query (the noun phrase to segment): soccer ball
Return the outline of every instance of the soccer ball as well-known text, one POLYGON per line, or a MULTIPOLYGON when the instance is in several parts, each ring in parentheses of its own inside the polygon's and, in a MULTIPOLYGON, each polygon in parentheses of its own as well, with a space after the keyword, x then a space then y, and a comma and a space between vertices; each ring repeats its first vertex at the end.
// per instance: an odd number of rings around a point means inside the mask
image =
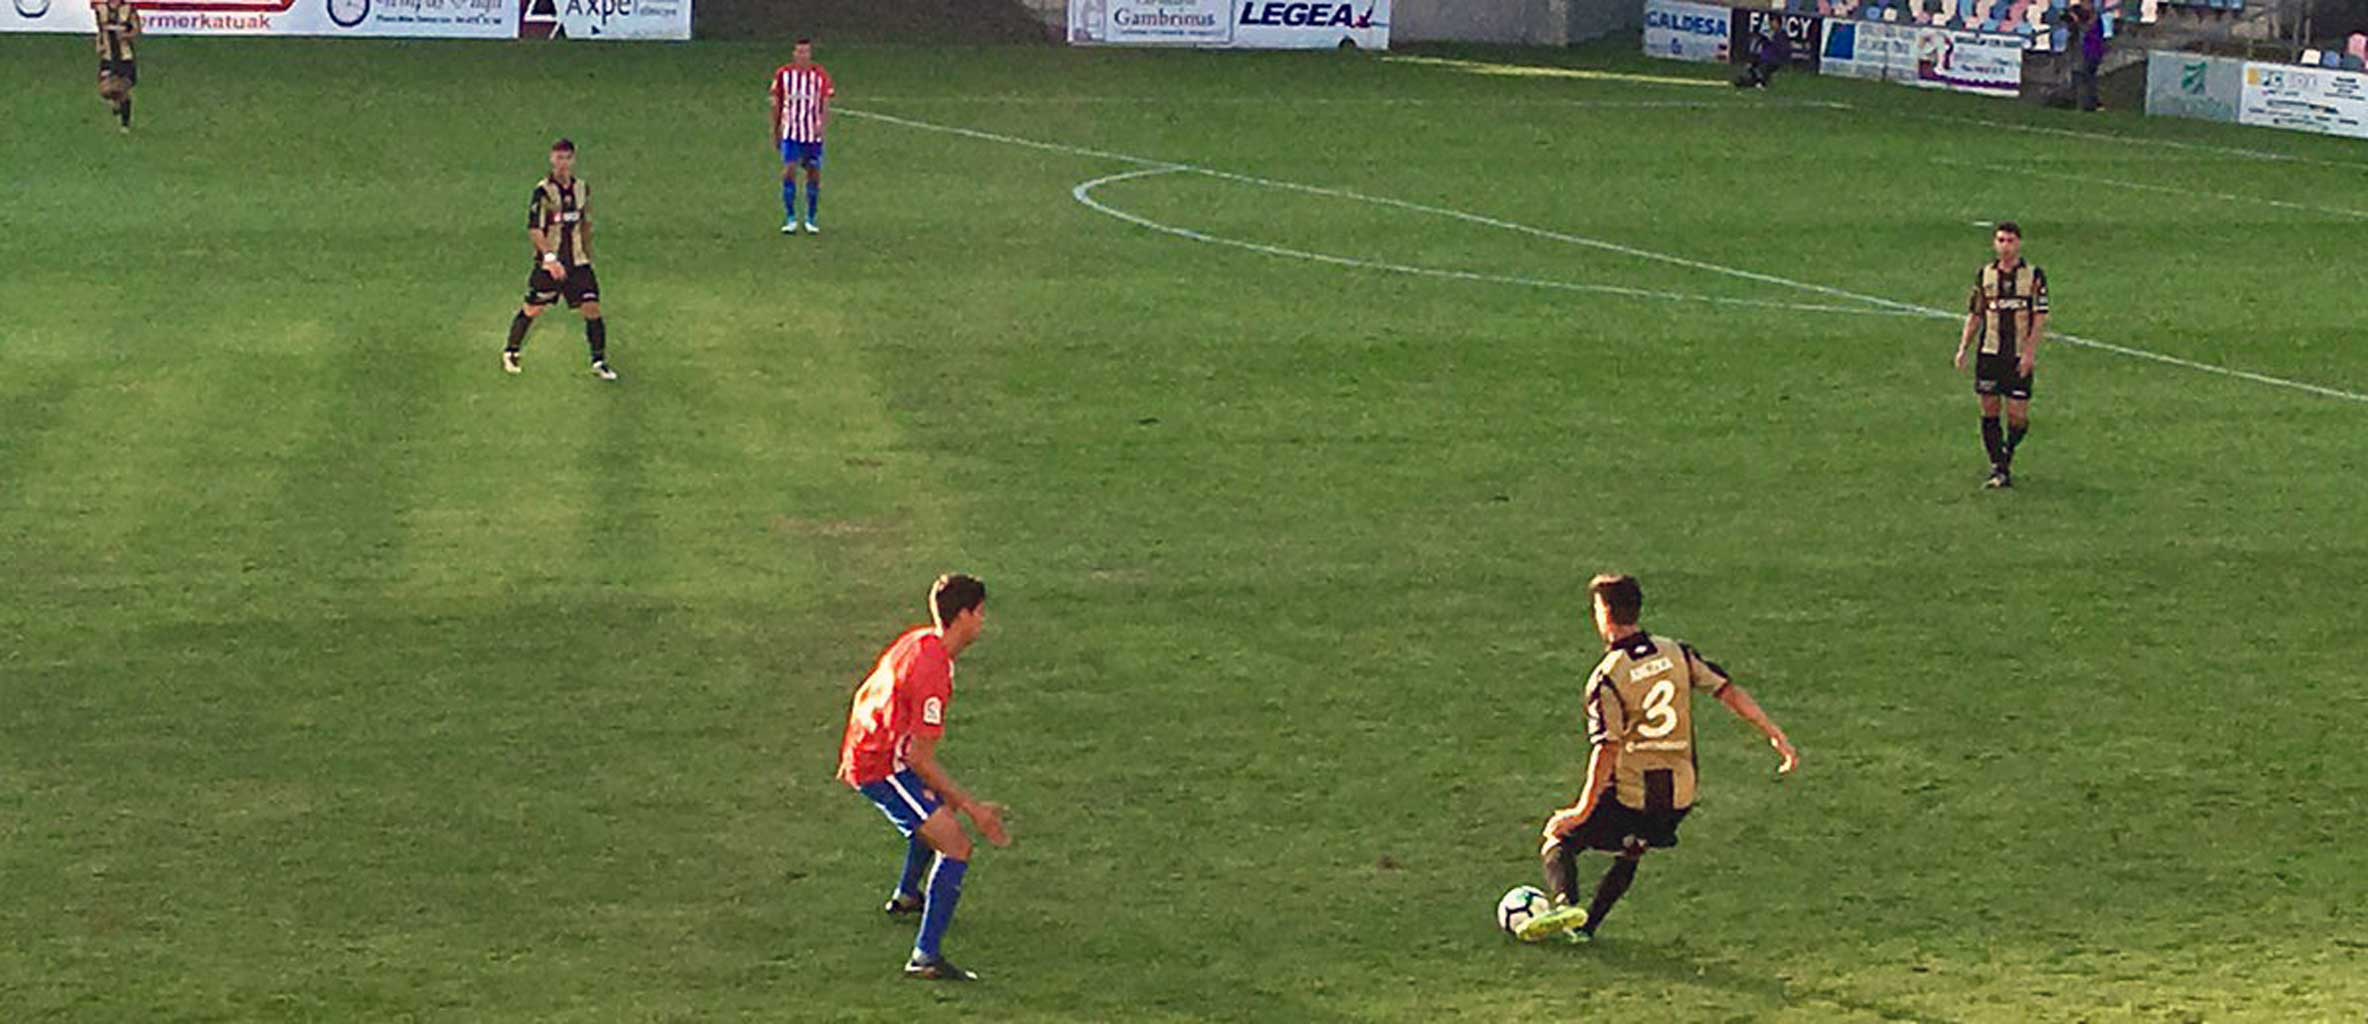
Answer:
POLYGON ((1548 896, 1535 887, 1524 885, 1508 890, 1496 906, 1496 918, 1499 926, 1506 934, 1518 937, 1519 929, 1533 919, 1546 913, 1553 908, 1548 896))

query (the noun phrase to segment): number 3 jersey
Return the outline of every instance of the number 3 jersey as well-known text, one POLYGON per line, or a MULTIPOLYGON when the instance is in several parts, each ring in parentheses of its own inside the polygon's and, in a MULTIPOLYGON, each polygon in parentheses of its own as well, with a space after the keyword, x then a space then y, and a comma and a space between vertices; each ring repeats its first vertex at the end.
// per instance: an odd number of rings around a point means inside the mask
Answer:
POLYGON ((1715 695, 1730 684, 1726 672, 1680 641, 1639 632, 1620 639, 1597 666, 1587 686, 1586 711, 1589 743, 1594 747, 1613 746, 1619 756, 1614 777, 1615 799, 1630 809, 1653 813, 1691 808, 1697 796, 1697 762, 1690 700, 1697 690, 1715 695))

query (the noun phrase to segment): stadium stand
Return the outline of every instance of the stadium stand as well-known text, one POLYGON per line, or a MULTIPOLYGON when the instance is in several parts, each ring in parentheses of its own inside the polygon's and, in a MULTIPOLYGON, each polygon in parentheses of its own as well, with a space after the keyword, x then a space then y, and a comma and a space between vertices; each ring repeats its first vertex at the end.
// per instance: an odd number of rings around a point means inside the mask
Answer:
MULTIPOLYGON (((2109 50, 2103 70, 2109 74, 2143 63, 2144 52, 2155 49, 2224 48, 2251 54, 2262 44, 2278 49, 2277 40, 2292 39, 2287 45, 2299 48, 2308 31, 2313 7, 2330 3, 2349 4, 2368 13, 2368 0, 2092 0, 2105 16, 2109 50)), ((2015 34, 2025 39, 2030 52, 2050 59, 2026 62, 2027 77, 2042 81, 2058 74, 2051 59, 2078 47, 2065 22, 2071 0, 1743 0, 1748 4, 1828 17, 2015 34)), ((2355 54, 2368 65, 2368 38, 2356 54, 2348 46, 2339 62, 2355 54)))
MULTIPOLYGON (((2027 38, 2037 50, 2062 50, 2071 42, 2062 25, 2069 0, 1783 0, 1783 8, 1794 12, 1842 18, 2016 34, 2027 38)), ((2108 18, 2109 36, 2123 18, 2124 0, 2104 0, 2098 5, 2108 18)), ((2211 0, 2235 5, 2243 0, 2211 0)))

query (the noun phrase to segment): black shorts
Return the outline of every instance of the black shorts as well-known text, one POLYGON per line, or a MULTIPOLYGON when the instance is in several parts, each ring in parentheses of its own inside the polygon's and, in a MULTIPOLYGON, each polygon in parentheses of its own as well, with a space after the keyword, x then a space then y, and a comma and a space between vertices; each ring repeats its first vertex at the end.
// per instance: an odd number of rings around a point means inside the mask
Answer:
POLYGON ((101 60, 99 67, 99 74, 102 79, 110 76, 120 79, 127 86, 136 85, 137 77, 136 60, 113 61, 101 60))
POLYGON ((557 279, 544 267, 538 264, 531 273, 524 303, 533 306, 548 306, 562 299, 571 310, 587 302, 599 302, 599 288, 594 268, 590 265, 577 266, 569 269, 564 279, 557 279))
POLYGON ((1986 396, 1994 395, 2017 401, 2029 401, 2032 396, 2033 375, 2020 374, 2017 356, 1983 354, 1976 358, 1975 389, 1978 394, 1986 396))
POLYGON ((1612 792, 1607 790, 1599 796, 1595 809, 1586 821, 1562 840, 1566 846, 1615 853, 1623 851, 1632 838, 1651 848, 1669 848, 1678 844, 1678 829, 1691 807, 1658 812, 1636 810, 1620 803, 1612 792))

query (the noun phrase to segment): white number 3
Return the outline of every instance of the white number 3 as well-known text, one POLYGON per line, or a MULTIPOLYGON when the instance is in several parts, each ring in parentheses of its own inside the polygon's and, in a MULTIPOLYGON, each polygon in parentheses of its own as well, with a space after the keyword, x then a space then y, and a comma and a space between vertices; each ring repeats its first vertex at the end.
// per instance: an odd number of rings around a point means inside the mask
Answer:
POLYGON ((1673 681, 1664 679, 1655 684, 1648 692, 1643 703, 1645 721, 1637 727, 1640 734, 1649 739, 1657 739, 1666 736, 1675 730, 1678 723, 1678 714, 1673 706, 1677 689, 1673 681))

